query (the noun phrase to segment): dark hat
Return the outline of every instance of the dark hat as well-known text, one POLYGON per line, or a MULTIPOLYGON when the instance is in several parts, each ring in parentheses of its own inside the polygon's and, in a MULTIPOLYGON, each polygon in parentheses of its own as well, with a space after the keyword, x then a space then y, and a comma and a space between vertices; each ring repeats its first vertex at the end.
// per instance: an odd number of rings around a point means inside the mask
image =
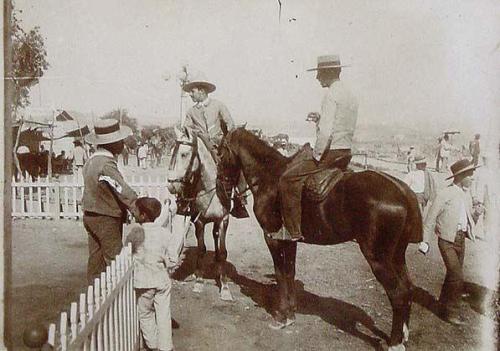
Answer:
POLYGON ((122 140, 132 134, 132 130, 127 126, 120 126, 119 120, 111 119, 97 120, 94 125, 94 132, 89 134, 85 136, 85 141, 91 144, 98 145, 108 144, 122 140))
POLYGON ((456 162, 450 166, 450 169, 453 174, 452 175, 452 176, 447 177, 446 180, 453 178, 468 171, 474 170, 481 166, 474 166, 474 164, 468 160, 467 159, 463 159, 456 162))
POLYGON ((315 71, 325 69, 337 68, 344 67, 348 67, 345 65, 341 65, 341 63, 338 55, 322 55, 324 56, 319 56, 317 60, 317 67, 315 68, 307 69, 307 71, 315 71))

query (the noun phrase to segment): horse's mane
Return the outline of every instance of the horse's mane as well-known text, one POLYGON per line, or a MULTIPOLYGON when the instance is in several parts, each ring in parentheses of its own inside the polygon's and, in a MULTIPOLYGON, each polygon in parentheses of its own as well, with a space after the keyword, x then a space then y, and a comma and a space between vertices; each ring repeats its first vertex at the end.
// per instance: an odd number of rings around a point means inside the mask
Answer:
POLYGON ((281 153, 265 143, 265 142, 249 131, 243 128, 238 128, 230 132, 230 138, 239 148, 243 148, 253 156, 260 164, 265 165, 266 169, 271 173, 281 173, 288 162, 290 158, 284 157, 281 153))

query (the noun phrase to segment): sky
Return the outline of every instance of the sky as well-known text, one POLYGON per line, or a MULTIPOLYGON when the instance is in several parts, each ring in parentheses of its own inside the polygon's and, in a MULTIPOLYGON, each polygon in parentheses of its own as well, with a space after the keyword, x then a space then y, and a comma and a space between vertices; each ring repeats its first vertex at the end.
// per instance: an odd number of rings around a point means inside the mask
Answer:
MULTIPOLYGON (((204 1, 144 0, 139 1, 103 0, 15 0, 15 9, 20 10, 25 29, 38 24, 45 39, 50 67, 39 85, 32 90, 32 107, 74 110, 99 116, 118 107, 126 109, 143 124, 154 122, 164 125, 177 122, 180 117, 180 89, 177 76, 185 63, 191 72, 201 72, 218 87, 213 96, 227 105, 235 121, 275 132, 281 131, 300 136, 314 135, 314 129, 304 121, 308 112, 318 111, 324 93, 312 73, 305 70, 315 66, 318 55, 337 54, 348 67, 343 69, 341 77, 360 99, 358 125, 400 125, 436 135, 446 129, 457 129, 469 134, 480 132, 484 134, 499 130, 500 88, 500 5, 499 1, 409 0, 405 1, 355 0, 348 1, 298 0, 282 0, 280 19, 278 0, 210 0, 204 1)), ((188 106, 192 103, 188 98, 183 101, 188 106)))

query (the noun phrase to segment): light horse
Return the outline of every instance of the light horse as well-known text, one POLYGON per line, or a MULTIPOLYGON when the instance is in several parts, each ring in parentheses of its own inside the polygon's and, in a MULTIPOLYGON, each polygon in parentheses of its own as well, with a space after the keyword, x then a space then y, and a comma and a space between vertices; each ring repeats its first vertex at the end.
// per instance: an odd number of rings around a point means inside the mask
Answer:
POLYGON ((226 269, 227 252, 226 247, 226 234, 229 218, 229 211, 223 204, 217 194, 217 166, 214 159, 203 139, 195 134, 190 134, 186 128, 183 133, 176 129, 177 138, 175 142, 168 172, 168 188, 170 192, 191 201, 192 217, 195 228, 197 243, 196 265, 194 274, 195 280, 193 291, 199 293, 203 291, 202 264, 206 251, 204 239, 204 229, 206 224, 213 223, 213 234, 217 275, 220 280, 220 299, 228 301, 233 300, 229 287, 226 269))
MULTIPOLYGON (((410 242, 418 242, 422 240, 422 219, 415 195, 404 183, 386 174, 373 171, 347 172, 322 202, 317 203, 303 195, 302 208, 302 231, 306 244, 333 245, 353 240, 358 243, 362 253, 368 262, 376 278, 383 286, 389 298, 393 310, 392 330, 389 342, 389 350, 404 350, 409 333, 408 328, 410 314, 412 285, 407 270, 405 258, 406 248, 410 242)), ((282 221, 277 182, 289 163, 294 161, 296 157, 301 157, 302 153, 290 158, 285 157, 246 130, 237 129, 228 133, 219 147, 220 161, 219 171, 228 179, 235 179, 242 172, 254 196, 254 213, 264 233, 276 232, 282 227, 282 221)), ((274 314, 274 322, 269 326, 275 329, 283 328, 295 322, 296 301, 295 282, 294 284, 297 242, 274 240, 265 235, 265 240, 273 259, 280 301, 274 314)))

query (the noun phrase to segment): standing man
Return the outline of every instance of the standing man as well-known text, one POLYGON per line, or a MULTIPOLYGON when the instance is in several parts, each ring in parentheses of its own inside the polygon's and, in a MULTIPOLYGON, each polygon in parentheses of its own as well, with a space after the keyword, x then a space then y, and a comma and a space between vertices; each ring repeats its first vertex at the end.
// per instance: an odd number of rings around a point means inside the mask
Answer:
POLYGON ((124 148, 122 152, 122 161, 124 166, 128 166, 129 152, 129 148, 127 144, 125 142, 124 147, 124 148))
POLYGON ((468 191, 473 181, 473 173, 476 168, 470 161, 464 159, 454 163, 450 168, 453 174, 446 179, 453 178, 453 183, 439 193, 432 204, 424 221, 424 238, 429 238, 433 231, 438 237, 438 244, 446 269, 446 275, 439 300, 441 304, 444 319, 450 323, 457 325, 465 324, 460 315, 460 299, 463 293, 463 274, 462 270, 465 251, 465 238, 475 241, 474 232, 478 214, 473 214, 472 199, 468 191))
POLYGON ((437 172, 440 172, 441 158, 441 145, 442 137, 438 137, 437 142, 438 142, 436 150, 436 164, 435 168, 437 172))
POLYGON ((445 134, 440 144, 440 155, 441 161, 440 170, 444 170, 446 173, 448 170, 448 166, 449 158, 451 154, 451 151, 452 147, 449 140, 449 135, 445 134))
POLYGON ((472 162, 476 167, 478 164, 480 153, 480 134, 475 134, 474 140, 472 140, 469 144, 469 151, 472 157, 472 162))
POLYGON ((83 175, 83 169, 84 165, 87 160, 87 157, 85 149, 84 149, 80 140, 75 140, 74 142, 73 140, 74 148, 72 157, 73 161, 73 168, 74 174, 77 175, 78 182, 82 179, 83 175))
POLYGON ((137 155, 139 162, 140 167, 143 169, 147 169, 147 163, 148 149, 148 145, 146 141, 140 145, 138 150, 137 155))
MULTIPOLYGON (((200 76, 183 86, 183 90, 188 93, 195 104, 187 111, 184 126, 195 132, 205 135, 212 144, 212 153, 217 161, 217 148, 221 141, 225 133, 234 129, 235 125, 233 120, 227 107, 221 102, 208 96, 208 95, 217 89, 215 85, 209 82, 204 77, 200 76)), ((230 214, 237 218, 244 218, 249 217, 248 213, 245 207, 246 199, 242 196, 245 189, 245 185, 243 181, 243 177, 240 174, 240 179, 237 188, 240 191, 234 199, 234 205, 230 214)))
POLYGON ((413 192, 416 194, 420 209, 423 214, 424 210, 428 203, 433 201, 436 195, 436 186, 435 181, 431 174, 426 168, 427 162, 425 156, 421 155, 418 155, 414 158, 414 162, 416 169, 409 172, 404 179, 404 180, 413 192))
POLYGON ((84 188, 82 204, 84 213, 83 224, 88 233, 89 251, 87 277, 89 284, 93 284, 93 279, 99 276, 120 252, 122 247, 122 237, 123 223, 125 222, 128 209, 137 218, 138 214, 135 204, 138 195, 125 181, 118 168, 117 161, 118 155, 122 152, 124 144, 123 140, 132 133, 128 126, 120 126, 118 121, 113 119, 106 119, 95 122, 94 133, 89 134, 85 137, 85 141, 96 146, 96 151, 89 159, 83 168, 84 188))
MULTIPOLYGON (((434 178, 426 167, 426 158, 421 155, 415 156, 415 164, 416 170, 411 171, 405 176, 404 181, 416 195, 420 210, 424 218, 425 216, 426 210, 428 210, 428 205, 434 201, 437 194, 436 187, 436 182, 434 178)), ((429 250, 428 242, 430 241, 430 237, 424 237, 423 241, 419 245, 418 250, 425 255, 429 250)))
POLYGON ((316 78, 323 88, 328 89, 323 99, 321 107, 321 113, 313 112, 308 115, 308 120, 318 121, 317 126, 316 141, 311 158, 305 160, 286 170, 279 180, 279 188, 281 199, 281 208, 284 226, 278 232, 266 234, 272 239, 298 241, 303 238, 301 230, 301 198, 302 188, 307 176, 328 168, 339 168, 345 171, 352 157, 351 151, 353 135, 355 130, 358 112, 358 101, 348 88, 340 79, 340 75, 342 66, 337 55, 319 56, 317 67, 307 71, 317 71, 316 78))
POLYGON ((414 146, 410 146, 409 150, 407 153, 407 170, 409 174, 414 168, 415 153, 415 149, 414 146))

